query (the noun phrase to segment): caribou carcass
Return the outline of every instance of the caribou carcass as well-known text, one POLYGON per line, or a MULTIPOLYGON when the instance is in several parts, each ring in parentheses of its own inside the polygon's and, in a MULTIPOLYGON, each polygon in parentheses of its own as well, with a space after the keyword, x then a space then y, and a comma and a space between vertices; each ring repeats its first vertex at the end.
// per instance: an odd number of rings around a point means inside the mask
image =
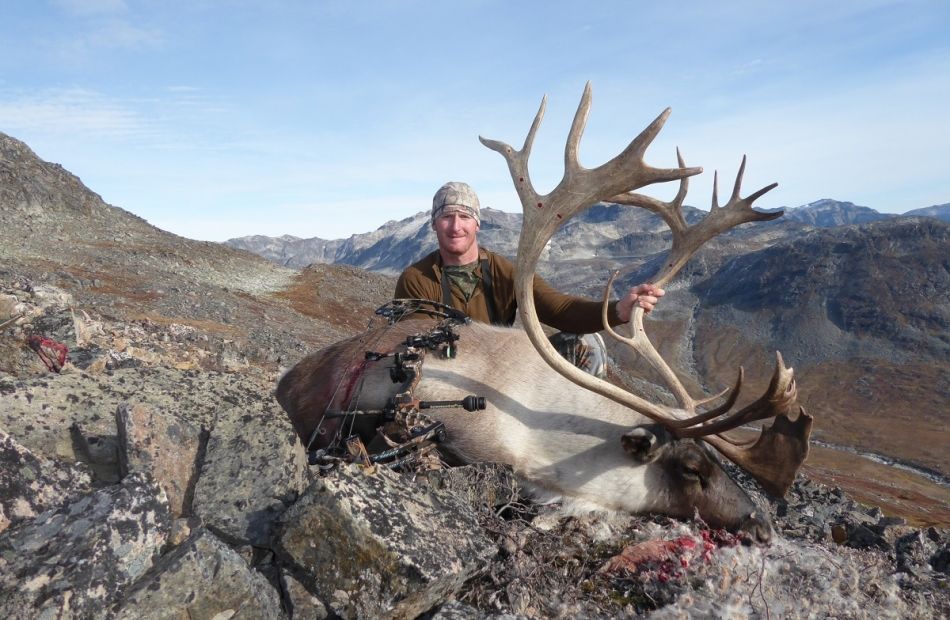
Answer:
MULTIPOLYGON (((540 493, 567 498, 582 505, 640 513, 655 512, 683 518, 697 514, 711 525, 743 530, 762 542, 770 538, 770 523, 724 471, 703 441, 749 472, 772 494, 784 495, 806 455, 812 419, 798 406, 792 370, 784 367, 780 354, 767 392, 753 402, 733 412, 742 383, 742 369, 732 390, 712 397, 693 399, 644 334, 642 309, 636 309, 630 323, 631 337, 622 336, 608 327, 610 335, 631 347, 658 371, 677 401, 677 407, 651 402, 579 370, 561 358, 545 336, 535 312, 532 293, 535 268, 542 249, 560 225, 597 202, 604 201, 646 208, 660 215, 673 232, 670 256, 652 282, 666 285, 703 243, 741 223, 774 219, 782 214, 754 211, 752 202, 776 185, 771 185, 745 198, 739 197, 745 159, 728 203, 719 208, 714 188, 712 210, 702 221, 687 227, 681 210, 690 177, 702 169, 686 167, 678 152, 678 168, 658 169, 643 163, 644 152, 663 126, 670 110, 666 110, 616 157, 596 169, 585 169, 578 164, 577 151, 591 101, 587 84, 566 144, 564 178, 550 194, 538 195, 530 183, 527 166, 532 144, 546 105, 542 103, 521 151, 497 141, 481 139, 483 144, 505 156, 525 213, 516 263, 516 291, 523 330, 468 323, 457 327, 456 356, 427 355, 414 384, 412 403, 458 399, 463 394, 480 394, 488 402, 485 410, 442 409, 432 415, 444 423, 447 434, 442 446, 462 462, 494 461, 510 464, 515 473, 540 493), (680 180, 679 192, 671 202, 662 202, 633 191, 652 183, 680 180), (741 425, 769 418, 775 421, 750 443, 739 442, 724 434, 741 425)), ((349 339, 304 358, 280 380, 276 394, 302 440, 311 447, 343 432, 344 417, 326 418, 328 411, 380 410, 394 394, 392 364, 368 361, 366 351, 392 351, 420 329, 420 321, 408 320, 349 339)))

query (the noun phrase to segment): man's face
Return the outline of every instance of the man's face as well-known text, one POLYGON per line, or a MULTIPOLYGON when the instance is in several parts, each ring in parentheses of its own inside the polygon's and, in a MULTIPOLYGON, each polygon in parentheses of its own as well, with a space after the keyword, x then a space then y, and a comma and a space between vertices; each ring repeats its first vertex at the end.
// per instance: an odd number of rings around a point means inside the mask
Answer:
POLYGON ((462 256, 471 251, 476 244, 476 234, 480 228, 475 218, 464 212, 446 210, 432 223, 438 239, 440 250, 445 253, 456 256, 462 256))

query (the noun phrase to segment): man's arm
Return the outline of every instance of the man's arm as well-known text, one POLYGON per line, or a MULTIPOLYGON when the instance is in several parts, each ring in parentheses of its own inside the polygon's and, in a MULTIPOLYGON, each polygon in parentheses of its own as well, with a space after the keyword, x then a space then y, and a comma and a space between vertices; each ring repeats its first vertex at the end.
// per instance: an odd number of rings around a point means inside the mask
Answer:
MULTIPOLYGON (((562 331, 577 333, 592 333, 603 329, 601 308, 603 303, 560 293, 541 278, 535 276, 535 301, 540 321, 562 331)), ((625 295, 616 301, 610 302, 608 309, 608 319, 611 326, 629 322, 635 307, 642 307, 648 314, 665 294, 664 290, 647 283, 634 287, 625 295)))
MULTIPOLYGON (((604 329, 601 314, 602 302, 565 294, 558 291, 539 276, 534 277, 534 299, 539 320, 543 323, 561 331, 576 333, 592 333, 604 329)), ((611 301, 608 308, 608 318, 611 325, 617 325, 622 322, 618 316, 616 307, 618 302, 611 301)))

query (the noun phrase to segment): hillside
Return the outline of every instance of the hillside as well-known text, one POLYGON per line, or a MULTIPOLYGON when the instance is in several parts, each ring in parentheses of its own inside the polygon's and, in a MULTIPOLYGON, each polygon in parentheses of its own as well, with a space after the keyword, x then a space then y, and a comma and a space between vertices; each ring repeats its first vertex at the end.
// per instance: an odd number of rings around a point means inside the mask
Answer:
POLYGON ((304 351, 332 342, 357 327, 351 323, 354 312, 369 313, 388 296, 393 283, 384 277, 342 268, 329 269, 354 285, 339 284, 340 297, 333 302, 351 309, 338 315, 322 312, 321 304, 294 304, 287 296, 302 298, 327 269, 317 268, 305 272, 280 267, 255 255, 218 244, 189 240, 161 230, 123 210, 107 204, 62 167, 39 160, 26 145, 0 133, 0 280, 24 278, 46 281, 71 293, 79 305, 98 308, 109 319, 146 320, 162 325, 176 323, 195 327, 216 341, 234 341, 257 361, 297 358, 304 351))

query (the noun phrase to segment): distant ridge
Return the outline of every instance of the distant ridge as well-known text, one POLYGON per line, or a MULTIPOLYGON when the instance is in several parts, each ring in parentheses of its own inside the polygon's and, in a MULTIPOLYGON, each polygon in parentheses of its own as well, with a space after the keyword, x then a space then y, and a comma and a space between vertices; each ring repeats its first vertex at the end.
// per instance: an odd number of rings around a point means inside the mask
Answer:
MULTIPOLYGON (((270 237, 257 235, 228 239, 226 245, 252 252, 281 265, 299 269, 314 263, 329 263, 355 266, 389 275, 397 275, 401 270, 435 249, 435 238, 430 231, 428 212, 420 212, 408 218, 388 222, 372 232, 353 235, 346 239, 301 238, 289 235, 270 237)), ((646 211, 603 202, 567 224, 556 233, 542 259, 542 273, 552 261, 606 259, 638 257, 643 258, 667 248, 670 233, 660 218, 646 211)), ((905 217, 930 217, 950 222, 950 203, 917 209, 901 215, 886 214, 849 202, 825 198, 802 206, 783 208, 785 216, 765 226, 744 226, 724 237, 749 240, 748 235, 760 237, 758 244, 767 236, 769 244, 788 234, 804 228, 829 228, 863 224, 905 217)), ((522 215, 487 208, 482 210, 482 226, 479 238, 482 245, 509 257, 515 255, 522 215)), ((689 222, 698 220, 705 212, 688 206, 683 209, 689 222)))

